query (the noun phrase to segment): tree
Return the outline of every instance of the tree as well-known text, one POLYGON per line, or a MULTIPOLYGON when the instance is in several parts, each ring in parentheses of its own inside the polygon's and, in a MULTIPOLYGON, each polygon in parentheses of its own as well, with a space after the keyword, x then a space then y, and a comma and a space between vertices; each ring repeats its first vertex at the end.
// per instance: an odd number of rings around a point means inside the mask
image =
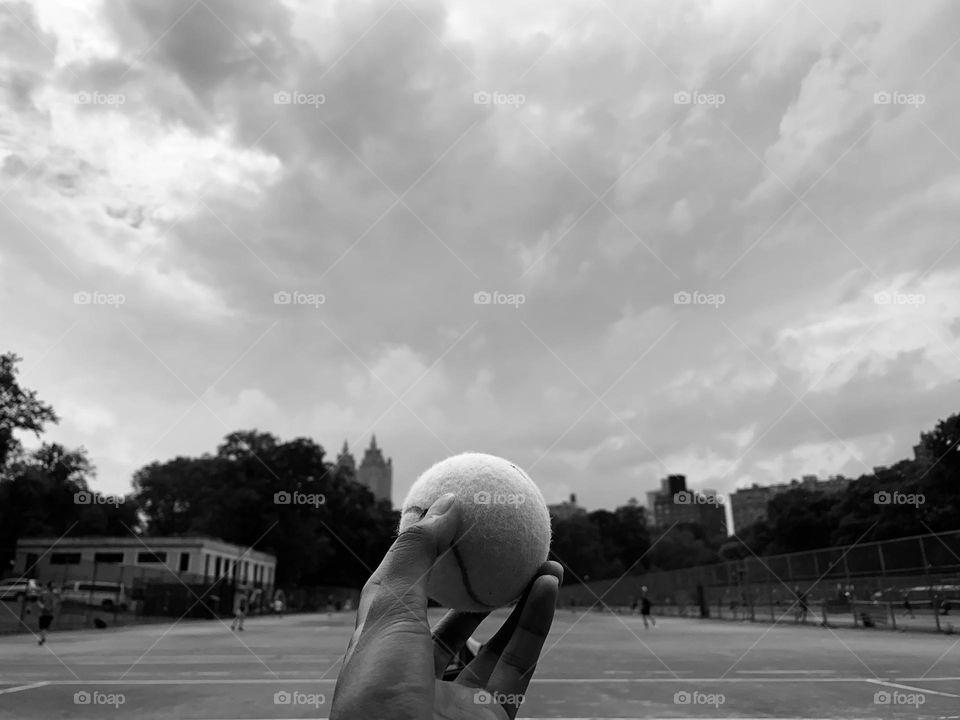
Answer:
POLYGON ((14 434, 18 430, 31 431, 39 437, 48 423, 57 423, 58 419, 52 407, 40 401, 35 391, 22 389, 17 380, 17 363, 23 359, 13 353, 0 354, 0 477, 11 459, 17 455, 20 445, 14 434))

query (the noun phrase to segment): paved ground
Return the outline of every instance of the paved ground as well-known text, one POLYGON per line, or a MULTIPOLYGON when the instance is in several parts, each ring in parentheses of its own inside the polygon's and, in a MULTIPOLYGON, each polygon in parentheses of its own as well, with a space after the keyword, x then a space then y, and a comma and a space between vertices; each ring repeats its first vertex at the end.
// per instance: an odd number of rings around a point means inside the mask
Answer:
MULTIPOLYGON (((559 615, 520 716, 538 718, 960 718, 960 642, 953 636, 788 626, 662 618, 655 629, 645 632, 639 617, 594 613, 583 615, 563 610, 559 615), (892 699, 895 704, 877 704, 876 699, 892 699)), ((202 621, 170 625, 54 634, 44 648, 28 635, 0 637, 0 718, 21 720, 63 718, 206 720, 327 717, 340 658, 352 628, 353 617, 344 613, 328 618, 325 614, 249 620, 245 632, 234 635, 219 622, 202 621), (302 704, 277 703, 289 697, 302 704)), ((488 637, 505 612, 483 624, 477 635, 488 637)))

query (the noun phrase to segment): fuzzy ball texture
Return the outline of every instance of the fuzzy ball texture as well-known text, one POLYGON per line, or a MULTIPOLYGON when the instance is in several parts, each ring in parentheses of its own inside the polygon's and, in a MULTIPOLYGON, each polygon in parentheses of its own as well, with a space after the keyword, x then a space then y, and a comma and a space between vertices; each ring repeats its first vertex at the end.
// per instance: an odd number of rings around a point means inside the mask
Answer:
POLYGON ((402 506, 400 532, 419 521, 438 497, 449 492, 457 494, 462 521, 460 532, 451 549, 439 558, 428 576, 428 596, 444 606, 463 611, 486 611, 509 604, 517 599, 548 555, 551 533, 549 513, 541 491, 523 470, 503 458, 482 453, 464 453, 443 460, 424 472, 412 486, 402 506))

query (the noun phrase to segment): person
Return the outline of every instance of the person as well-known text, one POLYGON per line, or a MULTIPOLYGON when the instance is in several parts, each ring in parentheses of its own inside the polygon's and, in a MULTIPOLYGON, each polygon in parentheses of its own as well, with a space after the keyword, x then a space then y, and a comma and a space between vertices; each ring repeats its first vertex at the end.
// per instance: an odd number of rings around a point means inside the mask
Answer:
POLYGON ((329 720, 353 720, 357 718, 444 718, 448 720, 514 720, 529 684, 553 620, 563 573, 559 563, 548 561, 542 565, 505 622, 454 680, 442 680, 445 671, 489 613, 449 611, 432 630, 428 624, 426 578, 438 557, 450 551, 454 539, 460 533, 462 520, 455 494, 446 494, 433 503, 423 518, 400 534, 363 588, 358 605, 355 627, 334 689, 329 720))
POLYGON ((641 615, 645 629, 648 629, 648 622, 655 626, 656 624, 655 619, 652 617, 651 612, 652 604, 647 594, 647 589, 645 585, 641 589, 641 597, 640 601, 641 607, 641 615))
POLYGON ((282 618, 285 605, 283 590, 277 589, 274 595, 273 604, 273 612, 282 618))
POLYGON ((799 586, 795 586, 794 592, 797 598, 796 603, 798 606, 797 614, 795 618, 795 623, 799 623, 801 622, 806 623, 808 611, 809 609, 807 603, 807 596, 806 591, 801 592, 799 586))
POLYGON ((904 595, 903 605, 904 611, 903 616, 909 615, 912 619, 916 619, 912 609, 912 605, 908 596, 904 595))
POLYGON ((59 592, 55 590, 52 582, 48 580, 39 598, 39 617, 38 622, 39 634, 38 645, 42 646, 46 642, 47 634, 54 619, 60 608, 60 601, 59 592))
POLYGON ((243 631, 243 624, 247 608, 247 595, 245 591, 241 590, 236 593, 234 604, 234 616, 231 626, 231 631, 243 631))

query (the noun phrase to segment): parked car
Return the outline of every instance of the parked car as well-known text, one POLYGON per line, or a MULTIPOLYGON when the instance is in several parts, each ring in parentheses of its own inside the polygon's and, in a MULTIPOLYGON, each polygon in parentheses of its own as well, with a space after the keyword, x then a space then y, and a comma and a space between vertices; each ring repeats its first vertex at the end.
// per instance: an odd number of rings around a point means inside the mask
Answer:
POLYGON ((20 601, 24 596, 29 600, 35 600, 39 595, 39 587, 34 579, 14 578, 10 578, 0 581, 0 600, 9 601, 20 601))
POLYGON ((80 604, 100 607, 109 611, 116 609, 125 611, 130 605, 130 597, 124 584, 111 582, 74 581, 64 584, 60 598, 64 601, 80 604))

